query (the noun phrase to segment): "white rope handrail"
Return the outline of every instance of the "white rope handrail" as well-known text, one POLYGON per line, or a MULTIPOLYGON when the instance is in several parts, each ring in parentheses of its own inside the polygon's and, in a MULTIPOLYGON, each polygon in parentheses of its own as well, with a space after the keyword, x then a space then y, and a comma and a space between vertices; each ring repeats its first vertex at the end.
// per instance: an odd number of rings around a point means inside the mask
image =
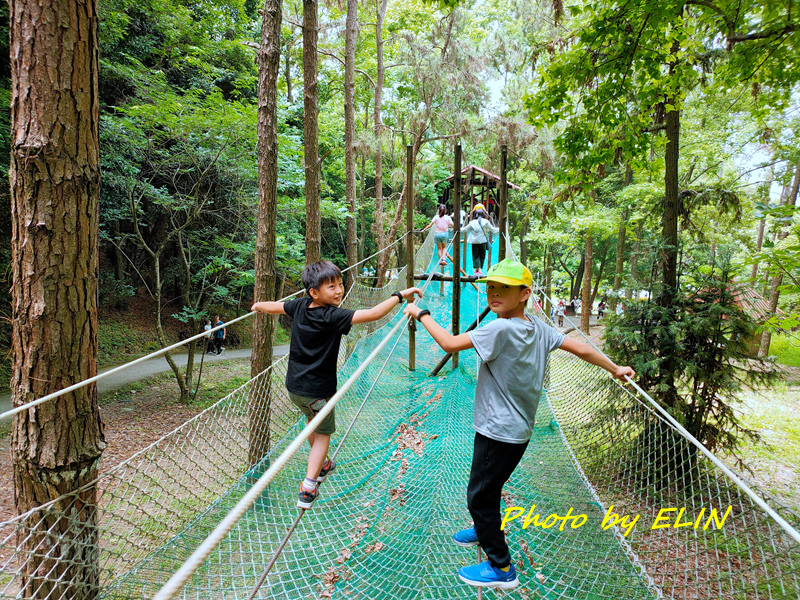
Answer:
MULTIPOLYGON (((791 538, 800 543, 800 533, 771 507, 740 478, 689 432, 665 409, 634 381, 629 376, 624 377, 654 409, 678 432, 700 450, 700 452, 716 466, 730 479, 755 503, 774 519, 791 538)), ((579 334, 597 351, 609 358, 601 349, 597 347, 585 333, 571 321, 567 319, 579 334)), ((555 307, 553 299, 543 291, 537 282, 533 286, 555 307)), ((619 385, 619 382, 607 371, 606 375, 619 385)), ((507 244, 509 244, 508 236, 506 235, 507 244)))
MULTIPOLYGON (((204 331, 184 340, 114 368, 25 404, 20 405, 0 414, 0 421, 81 388, 113 374, 117 373, 155 357, 160 356, 195 340, 203 338, 212 333, 255 315, 257 311, 252 311, 208 331, 204 331)), ((408 234, 402 234, 397 240, 370 256, 342 270, 343 273, 355 268, 372 258, 388 250, 405 239, 408 234)), ((302 290, 283 298, 278 302, 284 302, 302 293, 302 290)))

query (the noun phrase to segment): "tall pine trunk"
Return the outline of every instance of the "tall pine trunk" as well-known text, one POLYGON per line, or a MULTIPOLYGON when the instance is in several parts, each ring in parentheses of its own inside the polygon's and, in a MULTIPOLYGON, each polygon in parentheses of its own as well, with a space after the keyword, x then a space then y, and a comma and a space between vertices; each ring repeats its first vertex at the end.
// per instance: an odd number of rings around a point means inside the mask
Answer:
MULTIPOLYGON (((278 79, 280 55, 280 40, 282 13, 282 0, 266 0, 264 6, 261 41, 258 53, 259 66, 258 113, 258 165, 259 199, 257 219, 257 235, 255 255, 255 274, 254 301, 274 300, 276 281, 276 244, 278 157, 277 132, 278 79)), ((249 407, 250 431, 249 462, 251 466, 261 460, 269 450, 271 377, 267 377, 251 387, 249 407)), ((275 317, 257 312, 253 326, 253 349, 251 361, 251 378, 255 376, 271 365, 272 360, 275 317)))
MULTIPOLYGON (((618 235, 616 253, 615 275, 613 286, 613 293, 610 299, 609 306, 610 310, 615 310, 619 299, 617 294, 621 288, 624 263, 626 236, 629 212, 629 207, 625 206, 621 212, 618 230, 618 235)), ((626 167, 625 180, 624 182, 626 187, 632 183, 633 173, 629 163, 626 167)))
POLYGON ((304 143, 306 222, 305 246, 307 264, 321 259, 321 224, 320 193, 321 167, 319 159, 318 138, 318 100, 319 96, 318 85, 318 6, 316 0, 303 0, 303 65, 304 87, 304 143))
POLYGON ((580 325, 581 329, 584 333, 588 334, 590 330, 590 320, 592 301, 591 287, 592 281, 593 257, 593 236, 590 234, 586 236, 584 256, 585 260, 582 289, 581 290, 581 310, 580 325))
MULTIPOLYGON (((782 283, 783 275, 779 270, 773 277, 770 285, 769 306, 769 314, 776 314, 777 310, 780 293, 780 287, 782 283)), ((797 196, 800 189, 800 158, 796 167, 793 183, 789 194, 783 198, 781 205, 795 205, 797 196)), ((768 355, 771 342, 771 331, 765 330, 762 335, 761 342, 758 355, 763 357, 768 355)), ((783 227, 777 234, 777 240, 784 240, 788 235, 788 231, 783 227)))
MULTIPOLYGON (((375 152, 375 235, 376 245, 379 250, 383 249, 387 243, 384 235, 383 222, 384 207, 383 202, 382 148, 382 140, 383 128, 381 115, 382 103, 382 96, 385 74, 383 59, 383 48, 382 29, 388 0, 376 0, 376 82, 374 96, 373 118, 376 141, 375 152)), ((382 274, 379 273, 379 280, 382 280, 382 274)))
MULTIPOLYGON (((346 195, 348 211, 346 223, 346 253, 349 267, 357 263, 357 244, 356 221, 357 215, 355 161, 355 52, 357 33, 357 16, 358 0, 348 0, 347 7, 345 49, 344 102, 345 132, 345 159, 346 195)), ((348 288, 354 285, 357 273, 355 269, 348 271, 348 288)))
MULTIPOLYGON (((11 76, 11 156, 9 172, 12 227, 12 399, 15 407, 96 375, 100 166, 99 162, 98 47, 97 2, 14 0, 9 5, 11 76)), ((81 600, 96 597, 99 590, 97 511, 96 487, 77 491, 97 477, 100 457, 105 445, 95 383, 15 416, 12 431, 12 454, 15 506, 20 515, 64 494, 76 493, 45 511, 34 512, 17 531, 18 555, 21 559, 21 596, 27 598, 66 598, 81 600)))

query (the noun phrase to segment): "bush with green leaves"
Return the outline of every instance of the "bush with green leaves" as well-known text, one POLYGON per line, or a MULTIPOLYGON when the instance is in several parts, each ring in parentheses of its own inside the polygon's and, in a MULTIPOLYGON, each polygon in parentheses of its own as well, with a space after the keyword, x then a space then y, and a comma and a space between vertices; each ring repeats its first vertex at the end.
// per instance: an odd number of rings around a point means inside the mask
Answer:
MULTIPOLYGON (((758 432, 745 428, 733 408, 742 389, 768 386, 776 381, 778 374, 769 361, 752 356, 750 342, 758 332, 760 326, 741 307, 738 300, 746 291, 735 284, 727 268, 704 275, 697 272, 692 279, 698 285, 678 291, 671 306, 664 307, 652 302, 631 303, 622 315, 610 319, 604 335, 606 353, 619 363, 635 368, 637 382, 653 396, 675 419, 712 452, 721 451, 734 457, 743 467, 736 450, 744 438, 758 440, 758 432)), ((669 440, 662 427, 646 427, 636 443, 660 449, 651 459, 664 461, 663 467, 683 471, 693 463, 693 456, 682 459, 683 465, 665 464, 676 460, 667 447, 669 440)))

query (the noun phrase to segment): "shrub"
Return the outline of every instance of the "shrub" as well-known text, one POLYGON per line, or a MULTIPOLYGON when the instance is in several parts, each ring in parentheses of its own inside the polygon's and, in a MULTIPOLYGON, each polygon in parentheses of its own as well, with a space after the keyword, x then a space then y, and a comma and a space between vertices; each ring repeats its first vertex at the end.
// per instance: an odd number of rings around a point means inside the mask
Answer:
MULTIPOLYGON (((705 275, 696 275, 696 289, 678 291, 672 305, 664 307, 652 302, 632 303, 620 317, 611 317, 604 333, 605 349, 618 364, 628 364, 636 370, 638 382, 682 425, 712 452, 721 450, 736 458, 739 465, 743 466, 736 451, 742 438, 758 439, 757 433, 744 427, 732 409, 739 392, 745 387, 770 385, 779 377, 769 361, 749 356, 747 341, 756 334, 759 325, 735 303, 737 288, 726 271, 705 275)), ((655 440, 647 439, 640 442, 652 448, 655 440)), ((680 465, 670 465, 683 471, 680 465)))

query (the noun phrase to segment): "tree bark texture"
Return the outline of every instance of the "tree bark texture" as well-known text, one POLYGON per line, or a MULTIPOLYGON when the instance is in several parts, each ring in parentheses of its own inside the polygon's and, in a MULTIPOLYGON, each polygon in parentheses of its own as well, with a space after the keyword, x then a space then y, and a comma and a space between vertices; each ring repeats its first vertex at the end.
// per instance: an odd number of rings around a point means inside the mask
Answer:
MULTIPOLYGON (((400 224, 405 204, 407 191, 405 182, 404 184, 396 211, 389 229, 388 240, 395 240, 400 224)), ((388 265, 390 253, 384 252, 378 256, 378 287, 383 286, 385 271, 388 265)), ((420 136, 415 136, 413 146, 413 163, 416 164, 418 154, 422 144, 420 136)), ((397 264, 404 264, 402 260, 397 264)), ((400 244, 396 245, 399 249, 400 244)))
POLYGON ((590 319, 592 303, 591 284, 592 286, 593 252, 593 237, 590 233, 586 238, 584 255, 585 259, 582 290, 581 291, 581 310, 580 325, 581 329, 584 333, 588 334, 590 330, 590 319))
MULTIPOLYGON (((663 306, 670 306, 677 290, 678 225, 678 201, 679 185, 678 172, 679 150, 680 114, 679 110, 672 110, 666 114, 666 130, 667 142, 665 152, 665 196, 661 221, 663 247, 660 262, 663 288, 659 297, 659 304, 663 306)), ((675 100, 668 102, 674 105, 675 100)))
MULTIPOLYGON (((9 172, 12 221, 12 399, 15 407, 96 375, 99 244, 99 184, 98 25, 97 4, 93 0, 15 1, 9 3, 11 78, 11 156, 9 172)), ((98 546, 96 488, 77 491, 96 477, 105 443, 95 383, 81 389, 16 415, 12 429, 12 453, 15 507, 20 515, 65 494, 73 494, 45 511, 35 511, 18 531, 19 556, 28 558, 21 566, 22 598, 95 598, 98 592, 98 546)))
POLYGON ((376 82, 374 94, 373 119, 374 123, 374 132, 376 140, 375 149, 375 234, 376 244, 379 250, 383 249, 387 243, 384 235, 383 222, 384 207, 383 202, 382 148, 383 125, 381 116, 382 104, 382 96, 385 74, 383 58, 383 48, 382 29, 388 0, 376 0, 376 82))
POLYGON ((318 5, 316 0, 303 0, 303 64, 304 86, 304 149, 306 216, 306 234, 305 239, 307 264, 321 259, 321 226, 320 193, 321 166, 319 161, 318 130, 319 93, 318 88, 318 5))
POLYGON ((616 259, 615 274, 613 286, 613 293, 609 299, 609 307, 611 311, 615 310, 618 302, 617 291, 621 289, 624 264, 624 257, 627 225, 629 210, 627 206, 621 211, 618 233, 616 253, 616 259))
MULTIPOLYGON (((357 263, 357 234, 356 230, 357 208, 355 162, 356 157, 355 136, 355 52, 357 33, 357 16, 358 0, 348 0, 347 7, 345 49, 345 66, 344 83, 345 101, 344 106, 345 128, 345 159, 346 195, 348 210, 346 225, 346 253, 349 267, 357 263)), ((348 288, 355 284, 356 270, 348 271, 348 288)))
POLYGON ((290 104, 294 102, 292 91, 291 62, 292 39, 291 38, 286 42, 285 59, 285 66, 284 73, 287 89, 287 100, 290 104))
POLYGON ((549 247, 546 249, 545 270, 545 290, 546 297, 542 305, 546 316, 549 317, 552 306, 550 299, 552 296, 552 268, 553 264, 552 257, 552 251, 549 247))
MULTIPOLYGON (((641 250, 641 244, 643 237, 644 225, 644 221, 640 221, 638 225, 633 249, 631 255, 631 263, 630 268, 631 278, 633 282, 637 282, 638 263, 641 250)), ((626 290, 626 300, 630 301, 633 296, 633 288, 629 286, 626 290)))
MULTIPOLYGON (((778 304, 780 293, 780 288, 783 278, 783 274, 779 270, 773 277, 770 285, 769 306, 769 312, 772 316, 777 313, 778 304)), ((794 205, 800 188, 800 160, 799 158, 796 168, 792 186, 788 195, 782 199, 781 205, 794 205)), ((765 330, 762 335, 760 347, 758 355, 764 357, 768 355, 771 342, 771 331, 765 330)), ((777 233, 777 240, 784 240, 788 235, 788 231, 784 228, 777 233)))
MULTIPOLYGON (((264 5, 261 42, 259 50, 258 135, 259 202, 258 206, 254 296, 256 301, 274 300, 276 277, 276 244, 278 157, 277 130, 278 82, 280 55, 280 40, 282 13, 282 0, 266 0, 264 5)), ((250 436, 249 459, 251 466, 261 460, 269 450, 271 376, 250 387, 250 436)), ((254 319, 251 377, 255 376, 271 365, 275 324, 275 316, 258 313, 254 319)))
MULTIPOLYGON (((618 233, 616 255, 615 276, 613 286, 614 293, 609 300, 609 309, 615 311, 618 301, 618 297, 617 293, 621 288, 624 265, 625 247, 629 207, 625 206, 621 212, 618 233)), ((632 184, 633 174, 630 164, 627 163, 624 183, 626 187, 632 184)))

